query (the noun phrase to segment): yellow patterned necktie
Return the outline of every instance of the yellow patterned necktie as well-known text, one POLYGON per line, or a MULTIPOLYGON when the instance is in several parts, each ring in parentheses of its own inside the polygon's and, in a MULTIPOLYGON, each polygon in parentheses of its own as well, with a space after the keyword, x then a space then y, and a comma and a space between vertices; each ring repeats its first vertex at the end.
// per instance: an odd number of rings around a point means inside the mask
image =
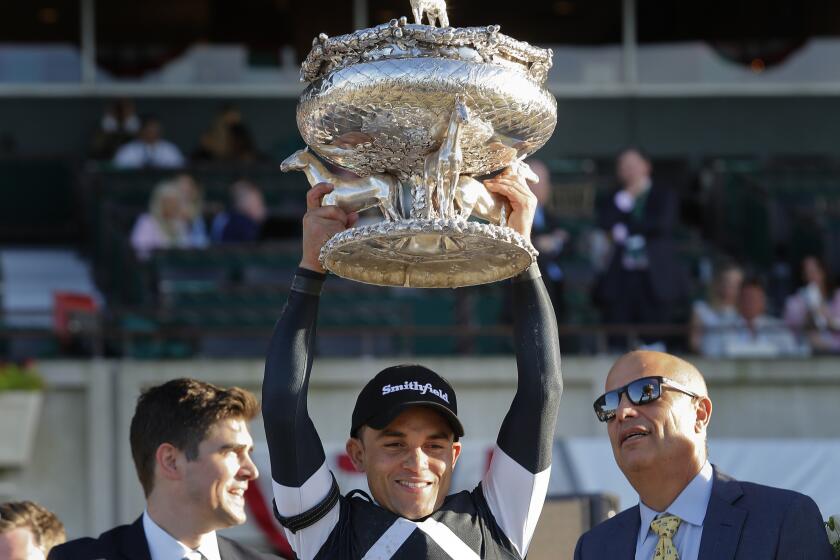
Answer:
POLYGON ((681 522, 680 518, 674 515, 665 515, 652 521, 650 526, 653 532, 659 537, 652 560, 680 560, 673 538, 677 531, 681 522))

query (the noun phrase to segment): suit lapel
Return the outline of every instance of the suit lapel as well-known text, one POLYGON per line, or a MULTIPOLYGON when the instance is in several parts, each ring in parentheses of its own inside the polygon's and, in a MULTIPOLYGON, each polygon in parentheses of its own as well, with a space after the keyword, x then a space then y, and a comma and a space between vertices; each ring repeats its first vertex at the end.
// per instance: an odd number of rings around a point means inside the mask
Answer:
POLYGON ((713 488, 705 518, 698 560, 731 560, 735 558, 743 526, 747 516, 747 511, 733 505, 743 494, 741 486, 737 481, 720 472, 715 467, 714 471, 713 488))
POLYGON ((142 522, 142 515, 134 523, 126 528, 119 541, 120 552, 127 560, 151 560, 149 548, 142 522))
POLYGON ((605 552, 604 557, 609 558, 635 558, 636 545, 640 526, 640 516, 638 505, 620 514, 620 517, 616 520, 619 524, 615 533, 615 537, 607 541, 604 548, 605 552))

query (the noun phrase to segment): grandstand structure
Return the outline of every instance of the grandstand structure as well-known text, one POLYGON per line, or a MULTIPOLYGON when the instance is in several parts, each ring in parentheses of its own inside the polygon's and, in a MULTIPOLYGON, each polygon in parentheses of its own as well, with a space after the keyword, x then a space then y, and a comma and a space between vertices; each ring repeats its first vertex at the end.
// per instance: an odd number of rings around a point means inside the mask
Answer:
MULTIPOLYGON (((0 35, 0 361, 37 360, 51 385, 31 467, 0 473, 0 497, 52 496, 65 517, 84 511, 66 525, 73 536, 97 532, 133 516, 139 502, 121 432, 142 384, 187 374, 259 389, 261 358, 299 259, 299 221, 305 210, 305 179, 279 171, 279 162, 303 145, 295 122, 300 63, 317 33, 340 34, 410 14, 408 0, 258 0, 253 2, 134 0, 52 0, 41 3, 19 2, 3 11, 0 35), (132 250, 131 233, 157 185, 180 172, 190 173, 203 188, 206 224, 229 204, 231 184, 245 178, 262 189, 271 218, 261 242, 156 251, 146 260, 132 250), (109 158, 93 157, 91 145, 107 106, 131 97, 139 114, 154 114, 189 161, 183 169, 118 169, 109 158), (190 158, 223 106, 236 106, 261 155, 253 161, 209 161, 190 158), (45 463, 59 464, 62 453, 70 457, 67 475, 86 482, 70 490, 45 463), (63 429, 82 444, 77 450, 59 436, 63 429), (106 496, 92 493, 100 482, 106 496)), ((563 407, 561 439, 603 435, 587 415, 611 360, 616 336, 632 349, 647 332, 663 337, 670 350, 688 354, 691 302, 706 297, 716 263, 730 259, 765 280, 770 312, 779 315, 799 282, 798 262, 806 255, 819 255, 833 277, 840 273, 840 6, 828 0, 768 1, 520 0, 513 11, 508 3, 451 0, 450 20, 460 26, 500 24, 503 32, 555 50, 549 88, 559 101, 556 134, 537 155, 549 166, 553 188, 549 207, 569 236, 559 261, 565 283, 559 336, 573 372, 563 407), (671 309, 667 324, 606 326, 592 299, 593 288, 604 265, 603 234, 597 227, 597 205, 616 187, 615 156, 628 145, 642 148, 652 161, 655 181, 678 192, 681 213, 674 237, 686 282, 685 299, 671 309)), ((503 373, 514 366, 504 284, 452 290, 385 289, 331 278, 320 306, 318 352, 327 362, 313 392, 329 444, 340 447, 348 399, 364 381, 361 371, 389 361, 432 360, 464 387, 463 402, 477 402, 466 418, 484 438, 482 410, 502 410, 513 379, 503 373)), ((803 357, 772 363, 756 357, 701 362, 729 409, 744 405, 758 418, 762 402, 785 408, 789 422, 764 418, 766 425, 721 412, 720 437, 752 439, 813 437, 835 450, 840 414, 831 403, 840 397, 840 360, 806 353, 803 357)), ((573 475, 580 457, 565 461, 564 478, 552 482, 557 492, 593 492, 573 475)), ((558 458, 586 445, 558 446, 558 458)), ((254 527, 241 530, 246 539, 260 542, 254 527)), ((808 491, 838 492, 810 485, 808 491)))
MULTIPOLYGON (((224 207, 229 184, 241 176, 253 179, 265 190, 270 207, 291 233, 302 208, 302 182, 280 174, 275 164, 301 144, 294 123, 295 100, 301 89, 297 63, 305 54, 309 39, 320 31, 335 34, 397 16, 408 7, 377 0, 320 3, 317 18, 307 2, 257 2, 248 10, 232 10, 221 2, 197 0, 166 17, 148 3, 125 2, 121 9, 93 0, 68 0, 45 7, 16 7, 3 25, 9 39, 0 52, 0 177, 4 186, 0 240, 9 245, 61 246, 81 255, 91 266, 100 316, 83 322, 99 340, 86 344, 108 354, 153 357, 201 355, 211 350, 261 348, 260 344, 216 344, 229 337, 264 339, 283 300, 285 287, 296 257, 294 242, 268 246, 165 252, 139 263, 127 245, 131 226, 165 171, 117 171, 106 161, 90 161, 89 145, 106 103, 130 95, 143 113, 155 113, 165 125, 167 136, 189 154, 221 103, 234 103, 248 119, 257 145, 268 157, 257 165, 193 164, 190 168, 206 191, 207 209, 224 207)), ((792 9, 745 1, 738 9, 718 5, 731 20, 720 24, 710 10, 690 3, 681 10, 627 0, 620 2, 526 2, 514 12, 482 3, 454 3, 453 20, 471 25, 500 21, 508 32, 554 48, 556 61, 548 83, 560 102, 557 134, 538 156, 548 163, 555 181, 552 207, 573 240, 561 256, 565 277, 567 349, 591 353, 605 349, 605 332, 590 296, 598 265, 590 247, 598 198, 615 186, 613 157, 623 146, 642 146, 653 159, 656 181, 679 191, 682 213, 677 237, 682 263, 691 279, 687 298, 661 330, 680 345, 692 299, 703 297, 714 260, 731 256, 766 277, 787 266, 784 290, 796 284, 795 262, 804 253, 819 253, 835 271, 840 267, 836 141, 840 78, 833 67, 837 13, 832 3, 806 2, 792 9)), ((506 352, 502 294, 496 286, 449 293, 394 294, 389 291, 336 303, 336 320, 325 318, 325 329, 362 326, 376 342, 348 345, 361 353, 506 352), (347 325, 351 316, 367 317, 363 325, 347 325)), ((62 350, 48 340, 34 349, 45 355, 62 350)), ((13 338, 14 321, 4 324, 5 340, 13 338)), ((341 286, 341 294, 368 290, 359 286, 341 286)), ((626 330, 630 345, 639 331, 626 330)))

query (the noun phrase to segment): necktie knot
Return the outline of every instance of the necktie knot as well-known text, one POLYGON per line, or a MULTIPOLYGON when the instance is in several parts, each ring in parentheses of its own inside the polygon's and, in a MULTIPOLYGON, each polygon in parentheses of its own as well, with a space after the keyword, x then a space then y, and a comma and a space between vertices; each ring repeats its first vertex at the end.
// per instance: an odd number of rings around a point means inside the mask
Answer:
POLYGON ((651 522, 650 528, 659 538, 654 555, 654 560, 679 560, 679 556, 672 540, 678 529, 681 522, 680 518, 674 515, 666 515, 656 519, 651 522))
POLYGON ((674 515, 666 515, 656 519, 651 522, 651 528, 655 534, 661 537, 666 537, 673 538, 677 531, 681 522, 680 518, 674 515))
POLYGON ((198 550, 194 550, 187 553, 182 560, 207 560, 205 556, 198 550))

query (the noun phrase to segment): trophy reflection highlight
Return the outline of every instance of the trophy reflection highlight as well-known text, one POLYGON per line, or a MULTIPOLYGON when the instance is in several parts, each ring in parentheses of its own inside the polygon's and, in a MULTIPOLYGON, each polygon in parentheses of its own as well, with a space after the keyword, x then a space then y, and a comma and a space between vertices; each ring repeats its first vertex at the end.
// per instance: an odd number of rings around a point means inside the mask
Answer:
POLYGON ((337 188, 323 201, 353 212, 379 207, 383 221, 346 230, 329 240, 319 256, 324 267, 340 276, 378 285, 424 287, 455 287, 487 283, 514 276, 535 262, 537 252, 529 241, 505 225, 510 210, 505 199, 489 192, 478 178, 508 167, 532 181, 537 178, 522 160, 546 143, 556 126, 556 101, 545 87, 552 53, 500 34, 498 26, 451 28, 444 0, 411 0, 414 25, 405 18, 333 38, 320 34, 301 68, 302 80, 309 82, 297 106, 297 125, 307 146, 282 162, 282 171, 303 170, 311 184, 330 182, 337 188), (324 161, 359 175, 350 181, 331 173, 324 161), (423 17, 443 27, 421 24, 423 17))

